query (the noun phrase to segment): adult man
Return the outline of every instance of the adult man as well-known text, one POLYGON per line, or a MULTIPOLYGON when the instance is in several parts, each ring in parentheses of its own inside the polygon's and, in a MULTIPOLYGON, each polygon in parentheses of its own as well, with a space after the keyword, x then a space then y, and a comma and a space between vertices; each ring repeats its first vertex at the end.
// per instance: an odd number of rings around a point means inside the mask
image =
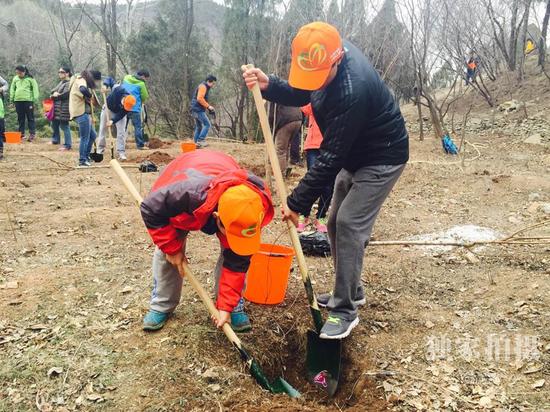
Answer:
POLYGON ((151 300, 150 310, 144 318, 143 330, 156 330, 161 328, 179 303, 181 293, 182 279, 176 268, 182 261, 186 261, 185 252, 188 232, 200 230, 209 235, 216 234, 220 241, 221 251, 215 271, 216 305, 220 312, 220 321, 215 323, 219 327, 230 320, 232 328, 239 332, 252 329, 245 311, 241 294, 252 255, 259 250, 261 228, 271 221, 274 213, 270 192, 261 179, 241 168, 234 159, 224 153, 206 150, 184 153, 167 165, 153 186, 150 194, 146 197, 141 206, 143 220, 157 248, 153 258, 154 287, 151 300))
POLYGON ((306 174, 288 198, 283 217, 298 225, 299 213, 305 214, 324 189, 336 179, 328 226, 335 268, 335 286, 332 296, 322 295, 317 300, 327 302, 330 314, 320 333, 321 338, 336 339, 345 338, 358 323, 357 305, 364 302, 364 291, 360 281, 365 247, 368 243, 376 217, 384 201, 402 172, 408 159, 408 137, 400 110, 389 90, 363 53, 349 42, 341 40, 339 33, 332 25, 315 21, 301 28, 292 43, 292 59, 288 83, 274 76, 268 76, 258 69, 247 70, 243 75, 249 88, 258 83, 265 99, 286 105, 303 106, 311 102, 313 113, 323 135, 319 156, 315 164, 306 174))
POLYGON ((191 103, 191 114, 195 120, 194 141, 199 149, 208 146, 205 140, 211 125, 209 120, 205 112, 207 109, 210 113, 214 113, 214 107, 209 104, 209 94, 211 89, 216 86, 217 78, 212 75, 208 75, 206 79, 196 88, 191 103))
POLYGON ((149 95, 146 84, 150 77, 148 70, 141 70, 133 75, 128 75, 124 77, 123 84, 124 88, 137 99, 135 104, 128 114, 128 120, 132 122, 134 129, 137 150, 145 150, 145 143, 143 139, 143 127, 141 119, 141 114, 142 106, 149 97, 149 95))

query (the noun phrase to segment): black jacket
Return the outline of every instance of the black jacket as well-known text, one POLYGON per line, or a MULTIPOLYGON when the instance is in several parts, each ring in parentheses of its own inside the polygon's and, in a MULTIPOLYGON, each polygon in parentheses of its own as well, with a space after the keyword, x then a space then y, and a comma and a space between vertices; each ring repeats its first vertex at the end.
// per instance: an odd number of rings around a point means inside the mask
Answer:
POLYGON ((316 164, 306 174, 288 198, 287 202, 290 209, 297 212, 307 213, 324 188, 332 184, 339 171, 343 169, 353 172, 364 166, 405 164, 408 160, 408 136, 403 118, 398 105, 387 87, 371 64, 361 51, 349 42, 344 41, 345 55, 339 66, 336 77, 325 89, 311 92, 290 87, 287 82, 270 75, 269 88, 262 93, 266 99, 281 104, 291 106, 303 106, 311 102, 315 118, 324 137, 316 164))
POLYGON ((114 113, 113 119, 111 119, 113 123, 116 123, 125 117, 129 113, 124 108, 122 104, 122 99, 131 94, 125 89, 123 85, 116 85, 112 88, 112 92, 107 96, 107 106, 110 111, 114 113))
POLYGON ((57 91, 60 95, 56 97, 53 96, 51 97, 54 102, 54 119, 60 121, 70 121, 69 102, 70 84, 69 80, 63 80, 52 90, 52 94, 57 91))

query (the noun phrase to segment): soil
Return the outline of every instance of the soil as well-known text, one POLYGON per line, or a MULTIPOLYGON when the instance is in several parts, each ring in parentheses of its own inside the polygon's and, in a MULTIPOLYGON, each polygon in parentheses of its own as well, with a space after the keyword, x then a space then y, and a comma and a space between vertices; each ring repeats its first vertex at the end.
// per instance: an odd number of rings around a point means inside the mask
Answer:
POLYGON ((149 139, 148 146, 151 149, 160 149, 169 147, 174 143, 171 141, 164 141, 157 137, 154 137, 149 139))
MULTIPOLYGON (((277 306, 246 305, 253 324, 253 332, 242 335, 243 342, 272 379, 281 375, 303 394, 299 400, 264 392, 254 381, 222 333, 212 328, 203 305, 185 282, 180 306, 162 331, 146 334, 141 329, 142 316, 146 313, 152 284, 150 267, 153 247, 132 199, 108 168, 68 169, 59 165, 75 165, 76 153, 60 153, 43 141, 6 147, 6 159, 0 163, 0 389, 0 411, 64 411, 71 410, 126 411, 200 411, 209 410, 284 411, 489 410, 540 411, 550 408, 550 245, 546 244, 503 246, 493 245, 471 251, 457 248, 429 253, 424 248, 401 246, 368 246, 362 276, 368 304, 360 310, 360 324, 345 341, 340 384, 336 397, 329 399, 306 382, 304 368, 306 330, 312 325, 297 267, 291 274, 285 301, 277 306), (467 341, 472 351, 465 353, 467 341)), ((494 137, 468 136, 472 145, 463 168, 457 158, 444 155, 439 142, 429 137, 421 143, 411 134, 411 161, 381 212, 372 238, 376 240, 395 240, 442 232, 458 225, 478 225, 506 234, 550 219, 543 206, 550 201, 550 149, 546 146, 524 144, 518 136, 503 134, 494 137)), ((188 247, 192 270, 206 288, 212 289, 217 239, 193 233, 188 247)), ((212 142, 212 148, 232 154, 243 165, 262 173, 264 159, 263 146, 212 142)), ((329 291, 334 281, 331 259, 307 257, 316 292, 329 291)), ((179 154, 176 145, 163 151, 147 152, 129 151, 129 157, 138 163, 146 158, 162 165, 179 154)), ((278 217, 264 232, 264 241, 290 245, 284 226, 278 217)), ((126 169, 142 194, 146 194, 158 173, 139 174, 137 167, 126 169)), ((524 237, 549 237, 549 225, 520 234, 524 237)), ((294 186, 306 170, 294 168, 288 187, 294 186)))
POLYGON ((158 151, 152 152, 143 152, 135 156, 129 157, 129 160, 138 163, 148 160, 158 165, 165 165, 171 162, 175 157, 166 152, 158 151))

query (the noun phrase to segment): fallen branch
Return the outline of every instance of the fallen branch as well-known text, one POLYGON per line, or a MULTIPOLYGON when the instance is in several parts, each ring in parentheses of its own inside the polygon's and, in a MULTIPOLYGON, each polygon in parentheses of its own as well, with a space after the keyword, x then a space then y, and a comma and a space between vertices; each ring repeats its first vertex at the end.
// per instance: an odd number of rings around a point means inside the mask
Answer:
POLYGON ((519 234, 546 225, 550 224, 550 218, 542 222, 528 226, 517 231, 508 236, 500 239, 492 240, 465 242, 467 241, 425 241, 403 240, 371 241, 368 245, 379 246, 390 246, 394 245, 413 246, 452 246, 470 248, 476 246, 487 244, 512 245, 523 245, 546 244, 550 245, 550 237, 515 237, 519 234))

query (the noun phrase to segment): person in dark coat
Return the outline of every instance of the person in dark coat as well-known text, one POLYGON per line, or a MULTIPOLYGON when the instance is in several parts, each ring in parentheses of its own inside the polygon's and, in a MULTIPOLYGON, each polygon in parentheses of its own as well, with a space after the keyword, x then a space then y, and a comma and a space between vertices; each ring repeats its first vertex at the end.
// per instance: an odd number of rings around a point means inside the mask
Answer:
POLYGON ((335 282, 332 294, 318 295, 317 301, 326 305, 330 313, 320 333, 321 339, 341 339, 346 337, 359 322, 358 305, 365 304, 365 293, 361 280, 364 256, 376 219, 383 204, 402 172, 408 159, 408 133, 397 101, 363 52, 350 42, 342 39, 336 28, 324 22, 314 22, 300 28, 292 43, 292 58, 288 82, 275 76, 268 76, 257 68, 247 69, 243 76, 248 87, 259 85, 265 99, 284 105, 304 106, 310 103, 323 137, 317 160, 287 199, 284 211, 284 220, 291 220, 297 227, 300 214, 307 214, 324 189, 336 178, 328 223, 328 230, 335 269, 335 282))
POLYGON ((64 139, 64 145, 58 150, 63 151, 71 150, 72 146, 72 140, 69 122, 70 118, 69 107, 70 79, 72 75, 71 69, 67 67, 61 67, 58 72, 60 81, 54 89, 52 89, 50 97, 54 102, 54 117, 51 123, 53 132, 51 144, 58 145, 60 144, 60 131, 63 131, 64 139))

